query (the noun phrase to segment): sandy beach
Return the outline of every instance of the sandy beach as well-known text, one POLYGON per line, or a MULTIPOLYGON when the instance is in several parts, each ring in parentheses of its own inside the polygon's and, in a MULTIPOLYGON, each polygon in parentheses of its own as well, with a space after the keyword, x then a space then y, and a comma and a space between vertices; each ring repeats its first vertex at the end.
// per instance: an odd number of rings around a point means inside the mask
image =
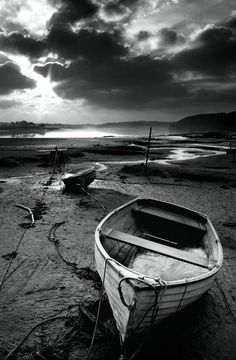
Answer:
MULTIPOLYGON (((206 214, 210 217, 219 235, 224 251, 224 263, 216 281, 208 293, 188 308, 164 322, 152 332, 152 336, 146 341, 138 359, 181 359, 234 360, 236 352, 235 338, 236 334, 236 219, 236 162, 222 150, 227 143, 212 141, 212 156, 190 157, 182 161, 172 156, 166 164, 171 147, 194 147, 197 139, 181 142, 156 144, 151 154, 147 175, 144 174, 145 146, 144 139, 119 139, 110 137, 89 139, 0 139, 0 189, 1 205, 0 210, 1 230, 0 279, 0 358, 4 358, 15 348, 19 359, 86 359, 91 341, 98 302, 101 295, 101 283, 96 271, 94 259, 94 230, 105 214, 131 199, 138 196, 151 197, 181 205, 206 214), (58 168, 51 179, 53 168, 48 154, 55 146, 63 150, 66 157, 65 172, 73 172, 85 165, 94 165, 97 171, 97 178, 88 188, 88 193, 63 191, 62 174, 58 168), (35 216, 35 224, 31 228, 29 212, 16 204, 31 208, 35 216)), ((117 359, 120 351, 118 334, 105 295, 103 295, 101 317, 91 355, 91 359, 117 359)), ((206 142, 198 142, 198 149, 205 151, 206 142)))

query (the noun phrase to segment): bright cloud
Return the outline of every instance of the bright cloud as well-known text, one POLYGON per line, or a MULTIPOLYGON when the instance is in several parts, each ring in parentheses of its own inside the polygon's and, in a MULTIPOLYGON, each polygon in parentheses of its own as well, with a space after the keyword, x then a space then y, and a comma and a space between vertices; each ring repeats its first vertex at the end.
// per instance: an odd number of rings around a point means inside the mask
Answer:
POLYGON ((52 15, 55 11, 55 8, 46 0, 0 0, 0 23, 3 28, 7 31, 18 30, 23 29, 27 29, 30 33, 38 35, 43 35, 47 28, 47 24, 52 15))
POLYGON ((193 113, 203 111, 229 111, 234 110, 236 66, 236 15, 234 2, 230 0, 215 1, 211 0, 79 0, 0 0, 0 70, 1 74, 0 95, 0 109, 1 119, 10 119, 22 113, 25 118, 32 116, 38 120, 74 122, 100 122, 108 116, 116 122, 122 115, 122 120, 149 119, 166 120, 188 115, 187 111, 193 113))

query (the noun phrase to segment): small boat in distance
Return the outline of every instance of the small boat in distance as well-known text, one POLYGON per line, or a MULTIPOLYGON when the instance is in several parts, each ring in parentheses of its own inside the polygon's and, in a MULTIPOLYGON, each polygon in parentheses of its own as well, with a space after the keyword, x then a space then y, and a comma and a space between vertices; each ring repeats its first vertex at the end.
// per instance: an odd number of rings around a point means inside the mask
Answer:
POLYGON ((89 184, 90 184, 95 180, 96 176, 96 171, 94 167, 87 167, 79 170, 75 173, 67 173, 63 175, 62 180, 64 182, 66 189, 77 189, 80 187, 82 190, 87 188, 89 184))
POLYGON ((145 331, 153 325, 179 311, 196 300, 209 289, 217 273, 222 265, 223 257, 222 247, 216 232, 210 220, 207 216, 183 207, 169 203, 151 199, 137 198, 113 211, 102 220, 95 231, 95 257, 97 270, 103 282, 120 335, 121 343, 125 343, 131 335, 145 331))

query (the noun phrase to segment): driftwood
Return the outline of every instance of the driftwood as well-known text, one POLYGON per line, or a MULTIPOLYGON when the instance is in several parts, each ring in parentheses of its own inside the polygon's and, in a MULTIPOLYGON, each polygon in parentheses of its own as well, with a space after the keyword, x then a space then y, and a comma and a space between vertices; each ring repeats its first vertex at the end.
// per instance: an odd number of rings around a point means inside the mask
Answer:
POLYGON ((32 211, 29 207, 24 206, 20 204, 16 204, 15 206, 19 208, 21 208, 29 212, 31 217, 31 225, 33 226, 35 224, 34 215, 32 211))

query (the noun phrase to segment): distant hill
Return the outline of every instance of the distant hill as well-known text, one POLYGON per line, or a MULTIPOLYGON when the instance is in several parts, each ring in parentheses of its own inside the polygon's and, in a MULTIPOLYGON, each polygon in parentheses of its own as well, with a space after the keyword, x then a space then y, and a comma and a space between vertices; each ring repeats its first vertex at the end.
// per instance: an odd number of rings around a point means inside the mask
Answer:
POLYGON ((179 133, 186 133, 191 132, 195 133, 204 132, 232 132, 236 131, 236 111, 232 112, 224 113, 199 114, 187 117, 181 120, 170 125, 170 132, 179 133))
POLYGON ((97 125, 96 124, 96 128, 103 127, 109 127, 111 128, 119 126, 125 127, 129 127, 129 129, 132 124, 132 126, 145 127, 167 127, 172 123, 168 122, 152 121, 125 121, 127 122, 123 122, 105 123, 97 125))
POLYGON ((135 134, 147 136, 151 126, 153 130, 153 134, 164 134, 171 133, 169 134, 186 133, 197 133, 218 132, 223 133, 232 132, 236 132, 236 111, 228 113, 220 113, 200 114, 189 116, 175 122, 151 121, 135 121, 113 122, 98 124, 89 124, 47 123, 35 124, 31 122, 21 121, 8 123, 4 122, 0 123, 0 131, 7 131, 15 132, 24 129, 28 131, 35 130, 45 131, 61 129, 95 129, 117 134, 130 134, 135 133, 135 134))
POLYGON ((152 134, 155 135, 165 133, 169 133, 169 128, 170 124, 169 122, 149 121, 129 121, 125 122, 121 122, 107 123, 97 125, 96 128, 97 130, 109 132, 122 135, 133 134, 141 136, 148 136, 150 126, 151 128, 152 126, 152 134))

